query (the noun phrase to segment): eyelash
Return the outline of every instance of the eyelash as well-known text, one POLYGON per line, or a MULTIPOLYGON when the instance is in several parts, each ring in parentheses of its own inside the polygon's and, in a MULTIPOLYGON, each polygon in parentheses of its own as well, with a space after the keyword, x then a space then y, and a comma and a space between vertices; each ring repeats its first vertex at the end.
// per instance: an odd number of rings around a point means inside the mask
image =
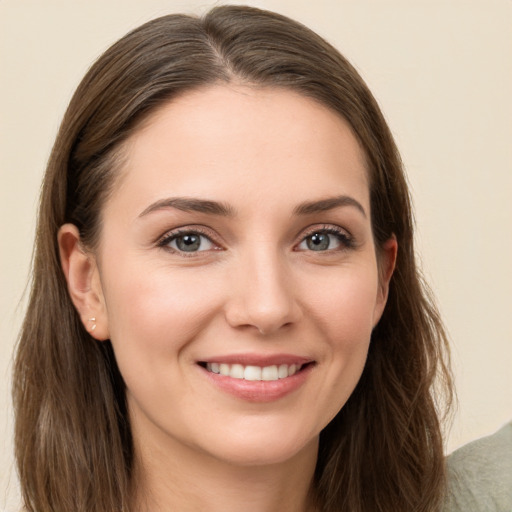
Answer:
MULTIPOLYGON (((198 235, 208 240, 215 248, 214 250, 223 250, 218 244, 214 242, 210 233, 198 227, 193 228, 179 229, 166 234, 157 242, 157 246, 166 250, 184 257, 197 257, 197 253, 206 252, 209 250, 197 251, 192 251, 188 252, 172 248, 169 244, 181 237, 188 235, 198 235)), ((323 225, 325 226, 310 228, 295 246, 296 247, 307 241, 308 238, 316 234, 325 235, 334 235, 340 243, 341 247, 333 249, 329 249, 316 252, 322 252, 331 253, 335 251, 341 251, 351 249, 355 247, 355 240, 345 230, 337 226, 329 225, 323 225)), ((310 250, 311 253, 316 251, 310 250)), ((301 249, 294 249, 299 251, 301 249)))
POLYGON ((203 238, 205 238, 216 248, 213 250, 220 250, 219 245, 214 242, 210 233, 198 227, 192 227, 194 228, 178 229, 166 234, 157 242, 157 246, 166 250, 172 253, 176 253, 184 257, 196 257, 198 252, 207 252, 205 251, 190 251, 190 252, 178 250, 170 247, 170 243, 179 238, 188 235, 198 235, 203 238))
POLYGON ((319 252, 331 253, 335 251, 342 251, 351 249, 355 248, 355 241, 353 237, 347 233, 347 231, 340 227, 333 225, 325 225, 321 227, 314 227, 308 230, 297 245, 304 243, 308 238, 316 234, 328 235, 332 235, 336 237, 340 243, 341 247, 334 249, 330 249, 322 251, 316 251, 319 252))

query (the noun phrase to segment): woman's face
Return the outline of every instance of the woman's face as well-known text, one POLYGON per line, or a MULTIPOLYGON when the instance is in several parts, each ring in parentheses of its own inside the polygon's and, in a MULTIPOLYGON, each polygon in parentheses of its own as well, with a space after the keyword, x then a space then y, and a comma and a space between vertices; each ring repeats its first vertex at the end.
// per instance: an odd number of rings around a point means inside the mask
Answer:
POLYGON ((315 450, 319 433, 348 400, 363 370, 373 327, 379 319, 386 300, 387 282, 394 259, 395 243, 389 242, 383 256, 384 279, 380 281, 371 224, 368 180, 362 152, 347 124, 339 116, 315 102, 291 91, 220 85, 185 94, 160 108, 130 140, 117 188, 105 206, 98 255, 98 292, 105 309, 93 312, 100 331, 108 332, 125 385, 135 442, 155 442, 159 446, 243 465, 282 462, 305 450, 315 450))

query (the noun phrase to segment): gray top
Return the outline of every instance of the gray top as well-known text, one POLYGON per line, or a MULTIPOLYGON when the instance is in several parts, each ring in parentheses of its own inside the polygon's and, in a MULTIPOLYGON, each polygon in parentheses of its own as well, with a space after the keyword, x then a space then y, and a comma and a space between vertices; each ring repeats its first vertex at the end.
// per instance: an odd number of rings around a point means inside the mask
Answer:
POLYGON ((512 423, 509 423, 496 433, 490 436, 477 440, 457 450, 448 457, 448 495, 443 512, 512 512, 512 423))

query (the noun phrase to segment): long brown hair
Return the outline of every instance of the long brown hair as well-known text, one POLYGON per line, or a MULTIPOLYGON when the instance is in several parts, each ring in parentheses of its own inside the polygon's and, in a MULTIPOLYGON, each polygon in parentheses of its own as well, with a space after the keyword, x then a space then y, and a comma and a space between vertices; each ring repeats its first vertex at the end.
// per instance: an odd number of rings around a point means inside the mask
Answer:
POLYGON ((332 46, 304 26, 285 17, 249 7, 224 6, 213 9, 202 18, 173 14, 151 21, 128 34, 101 56, 81 82, 66 112, 48 164, 41 196, 30 301, 20 337, 14 371, 15 449, 24 502, 28 511, 105 512, 130 510, 131 478, 134 454, 123 383, 109 342, 98 343, 86 332, 70 300, 58 256, 57 231, 62 224, 72 222, 79 228, 82 242, 93 249, 101 229, 101 209, 115 184, 116 172, 122 160, 122 145, 145 118, 179 93, 214 83, 236 81, 259 86, 289 88, 324 104, 348 121, 365 152, 369 174, 372 223, 377 249, 394 234, 398 242, 398 256, 385 311, 373 333, 366 367, 352 396, 333 421, 322 431, 314 485, 322 510, 336 512, 417 512, 438 509, 444 488, 444 461, 439 417, 452 397, 446 336, 436 310, 416 267, 413 243, 413 223, 408 190, 397 148, 376 101, 354 68, 332 46))

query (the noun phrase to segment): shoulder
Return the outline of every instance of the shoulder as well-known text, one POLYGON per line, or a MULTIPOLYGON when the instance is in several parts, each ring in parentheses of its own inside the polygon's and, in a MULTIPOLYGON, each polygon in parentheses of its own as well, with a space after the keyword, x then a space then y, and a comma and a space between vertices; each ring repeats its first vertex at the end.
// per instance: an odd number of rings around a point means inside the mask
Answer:
POLYGON ((459 449, 449 456, 447 460, 448 476, 448 491, 444 512, 512 512, 512 423, 509 423, 495 434, 475 441, 459 449))

